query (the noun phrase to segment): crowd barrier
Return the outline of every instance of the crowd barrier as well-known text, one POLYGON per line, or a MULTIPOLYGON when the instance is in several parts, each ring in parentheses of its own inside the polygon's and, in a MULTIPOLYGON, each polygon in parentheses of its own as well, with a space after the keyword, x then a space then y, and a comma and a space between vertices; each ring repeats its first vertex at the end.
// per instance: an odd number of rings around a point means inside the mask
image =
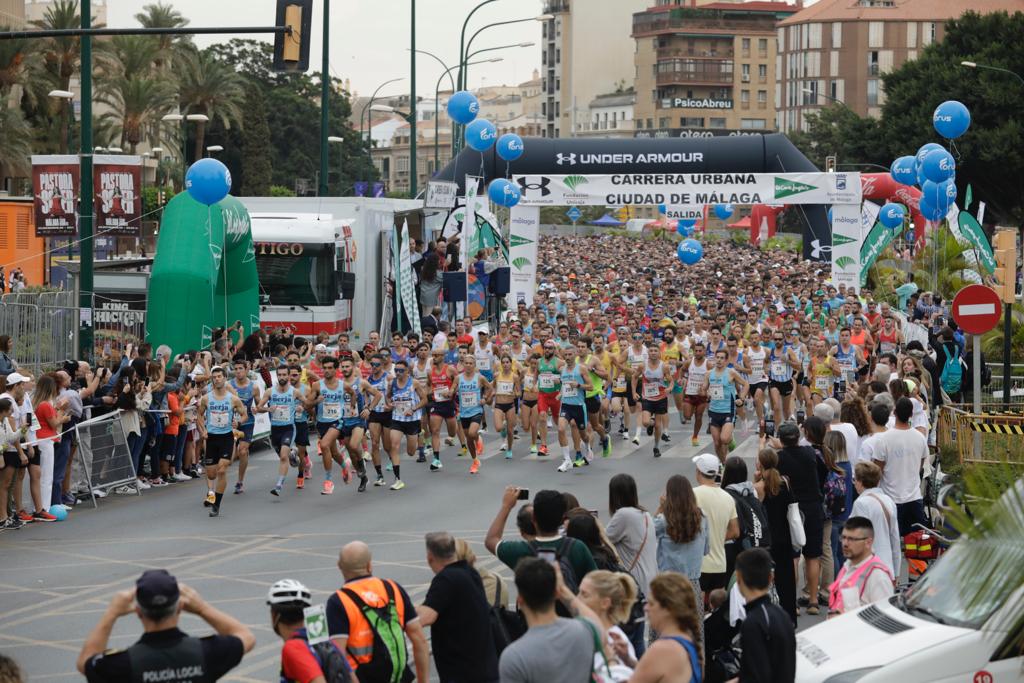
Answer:
POLYGON ((960 462, 966 464, 985 464, 1008 463, 1015 465, 1024 465, 1024 412, 1016 409, 1020 406, 996 403, 983 405, 980 413, 974 411, 972 406, 960 404, 942 405, 939 410, 936 428, 937 442, 940 449, 955 448, 960 462))
POLYGON ((120 486, 135 483, 137 476, 120 419, 120 409, 112 413, 80 422, 75 428, 78 446, 73 465, 71 487, 71 491, 87 491, 96 508, 96 490, 108 492, 120 486))

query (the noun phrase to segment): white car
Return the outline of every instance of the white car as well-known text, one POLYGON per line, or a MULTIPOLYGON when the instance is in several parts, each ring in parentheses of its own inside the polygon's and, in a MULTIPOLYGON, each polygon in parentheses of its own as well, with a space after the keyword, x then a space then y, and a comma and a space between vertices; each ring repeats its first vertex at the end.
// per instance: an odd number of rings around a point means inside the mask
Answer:
MULTIPOLYGON (((982 576, 964 576, 959 567, 969 553, 992 552, 973 538, 964 538, 954 544, 909 591, 832 619, 797 634, 797 683, 1004 683, 1024 681, 1024 664, 1020 644, 1024 636, 1024 621, 1019 610, 1024 588, 1016 586, 969 607, 963 597, 988 577, 982 576)), ((1020 555, 1021 548, 1007 550, 1020 555)))

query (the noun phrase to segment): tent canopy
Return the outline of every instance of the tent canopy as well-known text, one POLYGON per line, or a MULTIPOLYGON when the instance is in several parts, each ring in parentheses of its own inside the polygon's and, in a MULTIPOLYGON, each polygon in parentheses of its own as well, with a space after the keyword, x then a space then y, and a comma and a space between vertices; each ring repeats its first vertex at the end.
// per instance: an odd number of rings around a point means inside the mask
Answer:
POLYGON ((609 214, 606 214, 598 219, 590 222, 591 225, 606 227, 620 227, 624 225, 624 223, 616 219, 609 214))

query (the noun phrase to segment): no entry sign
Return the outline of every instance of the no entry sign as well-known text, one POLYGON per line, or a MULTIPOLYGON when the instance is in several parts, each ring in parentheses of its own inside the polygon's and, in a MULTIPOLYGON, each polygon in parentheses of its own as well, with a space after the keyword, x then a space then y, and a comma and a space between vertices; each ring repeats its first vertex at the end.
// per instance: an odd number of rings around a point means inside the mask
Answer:
POLYGON ((961 330, 966 333, 978 335, 983 334, 995 328, 1001 317, 1002 305, 999 295, 992 289, 983 285, 972 284, 965 287, 958 292, 952 301, 952 314, 955 321, 961 330))

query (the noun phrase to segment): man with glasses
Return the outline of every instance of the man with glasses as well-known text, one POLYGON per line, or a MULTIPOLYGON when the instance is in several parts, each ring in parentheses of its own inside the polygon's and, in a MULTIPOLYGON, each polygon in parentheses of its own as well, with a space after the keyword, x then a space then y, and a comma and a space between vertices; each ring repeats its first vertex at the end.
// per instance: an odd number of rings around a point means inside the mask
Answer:
POLYGON ((891 570, 872 550, 874 539, 874 529, 870 520, 864 517, 853 516, 849 518, 845 523, 840 537, 843 555, 846 560, 830 590, 829 607, 829 618, 890 597, 894 594, 895 579, 891 570))
POLYGON ((769 378, 769 391, 774 417, 776 423, 792 419, 794 411, 794 375, 801 367, 800 361, 792 347, 787 344, 784 332, 780 329, 772 332, 772 343, 768 356, 769 378))

